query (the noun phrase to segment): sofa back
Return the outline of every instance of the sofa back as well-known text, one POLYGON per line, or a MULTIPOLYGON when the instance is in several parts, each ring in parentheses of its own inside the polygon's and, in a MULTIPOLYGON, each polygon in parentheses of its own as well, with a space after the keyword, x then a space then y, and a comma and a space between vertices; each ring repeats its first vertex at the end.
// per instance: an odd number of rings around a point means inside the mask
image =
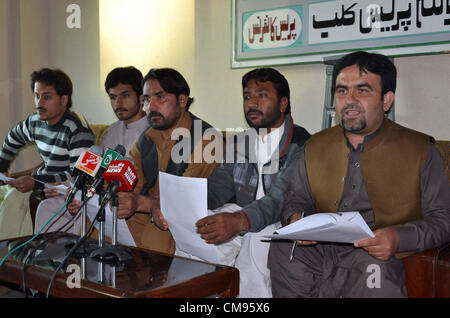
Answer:
POLYGON ((449 183, 450 183, 450 141, 446 140, 437 140, 435 144, 436 147, 439 151, 441 155, 443 161, 445 172, 445 174, 449 183))

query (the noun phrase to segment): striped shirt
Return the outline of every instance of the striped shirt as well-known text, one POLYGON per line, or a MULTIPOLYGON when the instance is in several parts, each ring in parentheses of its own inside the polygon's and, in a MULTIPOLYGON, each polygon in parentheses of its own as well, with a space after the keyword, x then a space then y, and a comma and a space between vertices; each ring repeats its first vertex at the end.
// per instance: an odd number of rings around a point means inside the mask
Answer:
MULTIPOLYGON (((40 120, 38 114, 34 113, 11 129, 6 138, 0 151, 0 172, 6 172, 15 156, 24 145, 35 141, 44 165, 35 172, 33 174, 34 179, 46 183, 59 182, 66 181, 70 176, 70 171, 73 169, 78 158, 83 151, 94 144, 95 138, 91 130, 73 113, 67 110, 59 122, 53 125, 48 125, 46 121, 40 120)), ((43 187, 37 181, 34 189, 43 187)))

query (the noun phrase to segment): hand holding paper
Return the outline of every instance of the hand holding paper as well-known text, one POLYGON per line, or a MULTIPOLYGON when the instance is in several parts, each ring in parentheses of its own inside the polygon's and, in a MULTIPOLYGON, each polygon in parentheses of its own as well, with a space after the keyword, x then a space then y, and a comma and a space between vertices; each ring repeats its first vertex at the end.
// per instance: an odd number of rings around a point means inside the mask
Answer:
MULTIPOLYGON (((65 195, 66 194, 67 186, 66 186, 63 184, 56 185, 45 183, 45 187, 44 192, 45 190, 46 189, 55 190, 55 192, 60 193, 58 194, 65 195)), ((5 183, 16 179, 9 177, 2 173, 0 173, 0 181, 5 182, 5 183)), ((33 178, 34 181, 42 183, 42 182, 33 178)))
POLYGON ((49 197, 49 195, 47 195, 47 193, 46 189, 52 190, 48 192, 51 193, 51 196, 62 195, 66 195, 66 193, 68 188, 66 185, 62 184, 50 184, 46 183, 44 187, 44 192, 46 192, 46 197, 49 197))
POLYGON ((246 222, 244 218, 241 214, 232 213, 228 212, 224 212, 205 217, 196 222, 197 231, 201 236, 208 244, 219 244, 224 242, 228 240, 233 237, 240 232, 246 230, 246 222))
POLYGON ((0 181, 5 182, 10 181, 15 179, 13 178, 11 178, 2 173, 0 173, 0 181))
POLYGON ((355 247, 359 247, 365 249, 371 256, 381 260, 385 261, 389 259, 397 252, 399 244, 399 236, 397 231, 392 227, 388 227, 379 229, 374 232, 375 237, 362 240, 354 243, 355 247))
POLYGON ((36 180, 34 180, 32 176, 28 175, 24 175, 26 176, 22 176, 15 179, 11 179, 11 177, 9 181, 4 181, 4 183, 5 183, 12 187, 16 188, 19 192, 26 193, 30 191, 34 188, 36 180))
POLYGON ((151 208, 151 212, 152 214, 154 224, 162 230, 164 230, 164 231, 168 229, 168 224, 161 210, 160 203, 160 201, 155 199, 152 204, 151 208))
POLYGON ((310 241, 321 241, 347 243, 353 243, 371 237, 375 237, 373 233, 361 216, 359 212, 340 212, 336 213, 317 213, 303 218, 278 230, 272 235, 266 236, 275 239, 305 240, 310 241))

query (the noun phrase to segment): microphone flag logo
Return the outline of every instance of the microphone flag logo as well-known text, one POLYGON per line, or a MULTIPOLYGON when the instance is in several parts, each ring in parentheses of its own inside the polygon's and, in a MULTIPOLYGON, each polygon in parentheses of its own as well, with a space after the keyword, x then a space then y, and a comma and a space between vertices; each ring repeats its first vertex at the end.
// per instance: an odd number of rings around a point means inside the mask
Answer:
POLYGON ((133 166, 130 161, 126 160, 116 160, 111 162, 108 168, 105 172, 103 176, 104 180, 109 184, 113 180, 120 181, 120 186, 117 191, 132 191, 133 187, 137 180, 137 174, 133 166))
POLYGON ((83 155, 78 161, 76 165, 76 168, 90 175, 90 176, 94 176, 97 172, 100 167, 99 162, 101 159, 101 157, 95 154, 88 151, 86 151, 83 155))
POLYGON ((101 163, 101 166, 106 169, 107 169, 112 160, 121 160, 123 157, 117 152, 108 148, 107 149, 103 157, 103 159, 101 163))

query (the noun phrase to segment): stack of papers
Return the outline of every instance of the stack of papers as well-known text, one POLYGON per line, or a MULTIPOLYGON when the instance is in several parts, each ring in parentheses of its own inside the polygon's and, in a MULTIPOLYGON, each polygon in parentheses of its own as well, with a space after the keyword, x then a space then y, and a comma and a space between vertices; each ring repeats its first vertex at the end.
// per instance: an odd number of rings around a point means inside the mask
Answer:
POLYGON ((314 241, 348 243, 353 243, 371 237, 376 237, 362 217, 359 212, 338 212, 336 213, 317 213, 303 218, 278 230, 273 234, 265 237, 276 239, 303 240, 314 241))

